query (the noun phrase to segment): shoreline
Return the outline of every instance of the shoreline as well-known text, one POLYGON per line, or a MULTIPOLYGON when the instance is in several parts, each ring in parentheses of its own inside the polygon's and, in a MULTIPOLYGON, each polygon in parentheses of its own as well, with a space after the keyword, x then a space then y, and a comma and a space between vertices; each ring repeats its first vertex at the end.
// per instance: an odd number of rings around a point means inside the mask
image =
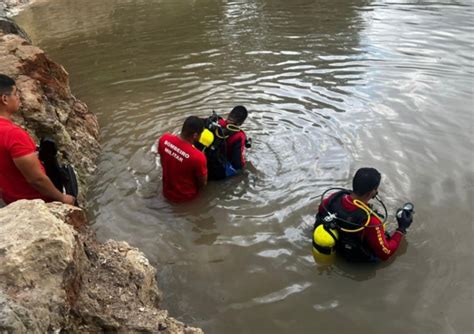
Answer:
MULTIPOLYGON (((179 334, 202 334, 201 329, 188 326, 168 315, 168 311, 161 308, 162 295, 156 280, 156 270, 142 252, 122 241, 109 240, 103 243, 99 242, 90 226, 83 209, 55 202, 46 204, 41 200, 21 200, 0 208, 0 332, 32 333, 68 331, 77 332, 137 332, 179 334)), ((32 44, 27 35, 10 17, 32 4, 46 0, 12 1, 0 4, 0 15, 0 72, 14 78, 19 89, 22 106, 13 121, 30 133, 36 142, 44 136, 52 136, 58 145, 58 158, 63 163, 71 163, 76 167, 80 189, 80 202, 84 203, 86 194, 96 168, 96 162, 101 150, 99 142, 99 125, 95 114, 88 109, 87 105, 75 97, 69 88, 69 75, 64 67, 50 59, 44 51, 32 44)))

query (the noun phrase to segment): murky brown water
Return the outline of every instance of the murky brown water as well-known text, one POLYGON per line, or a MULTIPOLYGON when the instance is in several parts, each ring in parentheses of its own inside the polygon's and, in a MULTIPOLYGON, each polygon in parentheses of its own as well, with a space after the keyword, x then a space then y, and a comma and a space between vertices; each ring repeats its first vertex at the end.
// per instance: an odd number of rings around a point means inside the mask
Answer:
POLYGON ((159 282, 165 293, 165 305, 174 316, 213 333, 473 333, 473 247, 473 77, 474 7, 471 1, 400 1, 396 2, 355 0, 245 0, 235 1, 187 0, 140 1, 122 0, 53 0, 31 7, 17 18, 34 40, 70 72, 73 91, 99 116, 104 148, 90 210, 101 238, 123 239, 142 249, 159 268, 159 282), (394 262, 377 266, 352 266, 340 263, 328 268, 316 266, 311 258, 309 235, 319 194, 330 185, 347 186, 354 171, 364 165, 376 167, 383 172, 382 194, 391 212, 404 201, 411 200, 416 204, 416 221, 394 262), (213 110, 224 113, 237 104, 244 104, 252 111, 246 127, 255 144, 248 154, 251 165, 246 175, 221 183, 212 183, 200 199, 188 205, 171 207, 161 196, 160 172, 149 150, 155 139, 165 131, 176 131, 188 114, 205 116, 213 110))

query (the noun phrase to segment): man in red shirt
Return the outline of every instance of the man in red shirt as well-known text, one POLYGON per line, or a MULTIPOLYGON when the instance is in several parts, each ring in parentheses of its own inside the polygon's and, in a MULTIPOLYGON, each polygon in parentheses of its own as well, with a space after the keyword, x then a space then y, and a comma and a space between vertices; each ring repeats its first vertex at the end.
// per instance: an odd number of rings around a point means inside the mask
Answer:
POLYGON ((205 155, 192 145, 198 141, 204 128, 204 121, 198 117, 190 116, 184 122, 180 135, 176 136, 168 133, 164 134, 158 141, 158 151, 161 163, 163 176, 163 195, 170 201, 177 203, 189 201, 197 197, 199 192, 207 183, 207 165, 205 155))
POLYGON ((60 192, 53 184, 47 176, 43 167, 37 156, 35 143, 26 131, 15 125, 12 121, 12 115, 20 109, 20 102, 19 93, 15 84, 15 81, 6 75, 0 74, 0 195, 6 204, 22 199, 42 199, 46 201, 59 201, 64 203, 73 205, 75 201, 74 197, 60 192))
POLYGON ((338 235, 336 243, 336 253, 350 261, 357 262, 374 262, 387 260, 396 252, 407 229, 412 223, 412 212, 403 211, 397 214, 398 227, 395 233, 390 237, 386 236, 384 225, 378 214, 369 207, 369 201, 377 195, 381 177, 380 173, 375 168, 361 168, 356 173, 353 179, 353 191, 339 191, 324 199, 318 211, 315 228, 321 224, 328 224, 329 229, 337 230, 338 235))

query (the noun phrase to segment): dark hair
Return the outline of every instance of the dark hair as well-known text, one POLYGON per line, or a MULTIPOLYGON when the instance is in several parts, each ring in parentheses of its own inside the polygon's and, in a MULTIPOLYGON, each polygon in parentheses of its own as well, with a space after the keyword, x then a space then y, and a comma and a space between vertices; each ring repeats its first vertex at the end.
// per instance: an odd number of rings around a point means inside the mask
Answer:
POLYGON ((244 122, 248 115, 248 113, 247 109, 243 106, 239 106, 241 105, 234 107, 231 111, 228 116, 228 120, 230 120, 240 125, 241 124, 244 122))
POLYGON ((353 180, 353 192, 357 195, 362 196, 379 187, 381 179, 381 174, 374 168, 364 167, 366 168, 360 168, 355 174, 353 180))
POLYGON ((181 134, 185 137, 189 137, 196 133, 200 134, 203 131, 204 127, 204 123, 203 119, 200 118, 195 116, 190 116, 185 119, 185 120, 182 127, 181 134))
POLYGON ((15 81, 13 79, 6 75, 2 74, 0 74, 0 95, 6 95, 11 94, 15 85, 15 81))

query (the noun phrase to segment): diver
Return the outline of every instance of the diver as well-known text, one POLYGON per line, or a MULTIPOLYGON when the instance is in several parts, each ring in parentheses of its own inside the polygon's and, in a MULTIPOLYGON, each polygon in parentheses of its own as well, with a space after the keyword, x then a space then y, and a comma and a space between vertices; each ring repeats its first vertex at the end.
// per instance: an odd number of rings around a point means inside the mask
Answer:
POLYGON ((219 116, 215 112, 205 120, 205 129, 202 134, 197 148, 203 151, 206 155, 209 180, 219 180, 236 175, 246 166, 245 153, 245 148, 251 148, 251 139, 247 137, 245 133, 241 128, 248 115, 247 109, 243 106, 236 106, 231 111, 226 120, 219 116))
POLYGON ((336 254, 351 262, 376 262, 388 260, 397 250, 403 237, 412 223, 413 217, 413 204, 407 202, 403 208, 397 210, 396 215, 398 226, 394 234, 390 236, 386 233, 384 225, 387 215, 387 211, 385 206, 378 196, 378 189, 381 179, 381 175, 375 168, 359 168, 353 178, 351 191, 340 188, 331 188, 323 193, 313 231, 313 254, 316 260, 327 255, 336 254), (374 198, 383 206, 384 216, 372 209, 368 202, 374 198), (339 190, 324 198, 328 192, 335 189, 339 190))
POLYGON ((166 199, 174 203, 182 203, 195 199, 207 184, 208 174, 205 155, 199 150, 195 146, 202 135, 204 128, 204 122, 201 118, 194 116, 188 116, 184 122, 180 134, 176 135, 168 133, 163 134, 157 141, 158 152, 162 168, 163 194, 166 199))

